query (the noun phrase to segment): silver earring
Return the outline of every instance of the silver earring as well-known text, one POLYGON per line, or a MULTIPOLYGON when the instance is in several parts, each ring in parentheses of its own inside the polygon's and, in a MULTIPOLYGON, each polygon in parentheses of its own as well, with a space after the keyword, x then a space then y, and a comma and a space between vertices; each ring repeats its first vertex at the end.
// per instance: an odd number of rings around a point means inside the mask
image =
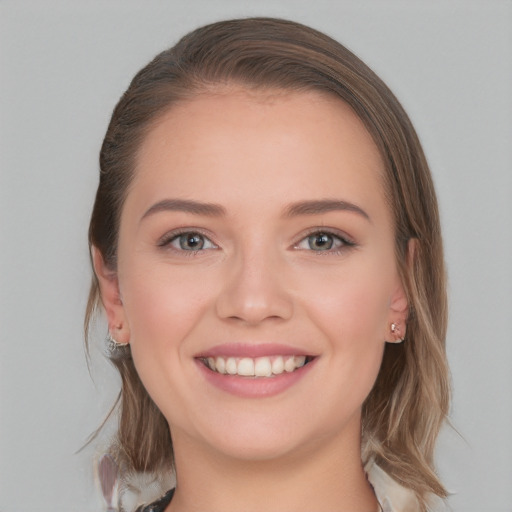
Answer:
POLYGON ((109 331, 106 338, 106 348, 108 357, 115 359, 126 357, 128 354, 129 347, 129 343, 121 343, 114 339, 109 331))
POLYGON ((391 343, 401 343, 404 341, 404 337, 401 336, 401 332, 400 329, 399 324, 395 323, 392 323, 390 327, 391 333, 396 337, 395 340, 391 343))

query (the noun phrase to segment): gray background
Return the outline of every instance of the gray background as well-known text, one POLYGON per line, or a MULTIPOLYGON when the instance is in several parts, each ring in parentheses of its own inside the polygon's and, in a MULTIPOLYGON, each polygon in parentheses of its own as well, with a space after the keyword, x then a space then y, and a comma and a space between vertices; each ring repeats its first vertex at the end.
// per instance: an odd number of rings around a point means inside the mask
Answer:
POLYGON ((93 346, 92 380, 86 367, 82 343, 82 320, 90 276, 86 240, 87 223, 97 179, 97 155, 110 112, 134 73, 158 52, 195 26, 227 17, 261 15, 288 17, 324 30, 351 48, 381 75, 399 97, 414 121, 431 163, 439 194, 449 270, 451 315, 448 349, 453 374, 454 400, 451 418, 460 435, 448 430, 442 434, 438 451, 439 469, 449 489, 455 493, 449 502, 456 512, 512 511, 512 171, 512 2, 503 0, 475 1, 269 1, 122 1, 94 2, 0 1, 0 460, 0 512, 100 511, 103 507, 94 486, 92 457, 102 448, 97 444, 75 454, 108 410, 119 384, 113 371, 93 346))

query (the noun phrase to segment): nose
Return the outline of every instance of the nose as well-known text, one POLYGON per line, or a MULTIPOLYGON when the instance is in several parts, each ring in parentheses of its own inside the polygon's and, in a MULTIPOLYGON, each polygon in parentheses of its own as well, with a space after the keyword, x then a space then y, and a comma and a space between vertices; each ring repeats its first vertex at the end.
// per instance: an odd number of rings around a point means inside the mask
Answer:
POLYGON ((218 316, 224 319, 232 319, 250 325, 257 325, 268 320, 288 320, 293 314, 293 301, 289 286, 287 286, 285 265, 280 256, 262 248, 258 248, 235 255, 232 261, 226 261, 226 276, 221 293, 219 294, 216 307, 218 316))

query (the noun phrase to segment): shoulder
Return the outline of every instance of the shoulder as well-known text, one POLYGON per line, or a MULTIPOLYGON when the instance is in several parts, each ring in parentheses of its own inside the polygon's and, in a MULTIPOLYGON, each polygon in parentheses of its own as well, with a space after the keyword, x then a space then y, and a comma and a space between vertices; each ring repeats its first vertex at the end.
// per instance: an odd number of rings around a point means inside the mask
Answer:
MULTIPOLYGON (((368 479, 370 483, 373 487, 378 500, 381 505, 383 512, 421 512, 421 506, 414 492, 410 489, 404 487, 397 482, 391 477, 374 462, 370 461, 365 467, 368 479)), ((432 497, 431 503, 428 509, 432 512, 448 512, 449 508, 441 499, 432 497)))

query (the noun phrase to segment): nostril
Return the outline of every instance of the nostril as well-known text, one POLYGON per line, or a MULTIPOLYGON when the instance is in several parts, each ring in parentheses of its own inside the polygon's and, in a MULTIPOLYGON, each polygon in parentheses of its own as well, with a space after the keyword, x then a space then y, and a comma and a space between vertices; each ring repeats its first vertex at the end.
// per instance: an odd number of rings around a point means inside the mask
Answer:
POLYGON ((216 310, 219 317, 252 325, 256 325, 266 321, 277 321, 290 319, 293 315, 294 306, 292 298, 289 294, 286 286, 281 286, 278 278, 269 272, 265 276, 260 273, 256 275, 246 272, 237 272, 235 268, 232 274, 224 284, 217 298, 216 310))

